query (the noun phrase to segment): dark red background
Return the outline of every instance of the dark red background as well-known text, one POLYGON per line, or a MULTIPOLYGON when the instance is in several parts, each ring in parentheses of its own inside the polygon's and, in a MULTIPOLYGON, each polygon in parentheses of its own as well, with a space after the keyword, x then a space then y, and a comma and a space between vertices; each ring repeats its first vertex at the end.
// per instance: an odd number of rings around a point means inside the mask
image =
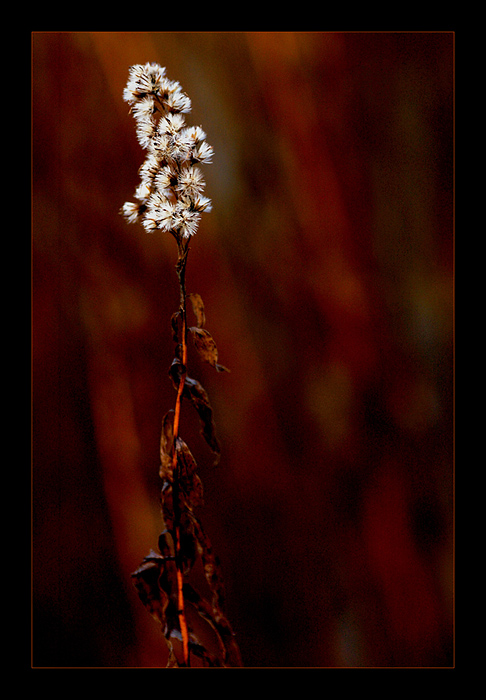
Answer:
POLYGON ((214 211, 204 214, 188 260, 188 291, 199 292, 206 303, 207 325, 231 374, 217 374, 191 354, 190 372, 202 382, 211 397, 222 446, 222 461, 215 470, 192 413, 183 413, 182 431, 198 462, 207 502, 200 513, 220 557, 227 586, 228 610, 247 667, 451 666, 453 655, 453 33, 33 33, 33 666, 147 667, 165 664, 165 646, 157 626, 136 597, 129 575, 156 543, 160 527, 158 504, 158 449, 161 419, 176 399, 167 374, 173 355, 169 320, 178 303, 174 240, 127 225, 117 212, 138 185, 137 170, 144 158, 122 93, 130 64, 156 60, 167 68, 169 77, 180 81, 194 103, 187 122, 202 125, 215 152, 214 164, 203 167, 214 211))

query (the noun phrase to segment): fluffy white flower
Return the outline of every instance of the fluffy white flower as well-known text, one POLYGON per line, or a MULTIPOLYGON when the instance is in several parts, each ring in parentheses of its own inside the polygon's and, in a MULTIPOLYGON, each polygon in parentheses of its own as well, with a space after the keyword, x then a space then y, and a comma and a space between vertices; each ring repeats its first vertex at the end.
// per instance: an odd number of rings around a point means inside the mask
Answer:
POLYGON ((185 238, 189 238, 196 233, 200 218, 200 215, 189 208, 182 202, 178 202, 177 206, 177 210, 174 217, 174 229, 185 238))
POLYGON ((179 132, 183 127, 185 122, 184 118, 181 114, 169 113, 161 118, 158 125, 158 132, 161 134, 168 134, 173 136, 179 132))
POLYGON ((149 95, 144 97, 137 102, 132 106, 132 113, 137 121, 141 119, 143 120, 150 119, 154 113, 155 109, 155 101, 153 95, 149 95))
POLYGON ((158 226, 161 230, 168 231, 176 229, 178 225, 177 206, 178 205, 166 200, 155 210, 157 218, 158 226))
POLYGON ((207 142, 203 141, 203 142, 197 144, 192 151, 191 157, 194 162, 210 163, 214 154, 213 148, 207 142))
POLYGON ((164 162, 167 163, 174 159, 173 154, 174 149, 173 146, 173 137, 165 133, 161 134, 157 133, 151 143, 151 153, 160 167, 164 162))
POLYGON ((200 169, 194 166, 189 166, 182 169, 178 178, 176 189, 184 196, 194 196, 199 194, 203 191, 205 184, 200 169))
POLYGON ((149 187, 146 182, 141 182, 137 188, 134 195, 136 199, 142 202, 146 201, 150 197, 151 191, 149 187))
POLYGON ((163 165, 158 171, 154 179, 154 184, 156 188, 163 191, 168 189, 177 187, 178 179, 178 175, 176 170, 170 165, 163 165))
POLYGON ((178 134, 172 138, 171 144, 172 148, 171 157, 175 160, 181 162, 181 163, 187 160, 191 157, 191 148, 186 139, 180 134, 178 134))
POLYGON ((206 134, 200 126, 194 126, 192 127, 186 127, 184 130, 184 135, 192 145, 196 145, 197 143, 202 141, 206 138, 206 134))
POLYGON ((206 211, 207 212, 211 211, 212 207, 210 199, 206 197, 201 194, 196 194, 191 200, 191 208, 193 211, 200 212, 206 211))
POLYGON ((155 153, 149 153, 146 159, 139 169, 139 173, 140 177, 142 183, 146 183, 149 187, 152 182, 160 167, 160 162, 155 153))
POLYGON ((142 222, 142 224, 145 229, 148 233, 153 233, 157 228, 157 221, 152 218, 148 216, 145 216, 142 222))
POLYGON ((156 125, 153 119, 138 119, 136 131, 137 137, 140 144, 145 150, 148 149, 155 135, 156 131, 156 125))
POLYGON ((169 94, 168 95, 165 101, 166 106, 169 111, 173 113, 187 113, 191 111, 191 101, 189 97, 183 92, 180 89, 169 94))
POLYGON ((139 64, 132 66, 129 70, 129 78, 123 94, 125 101, 133 103, 151 94, 156 95, 161 89, 166 69, 155 63, 147 63, 143 65, 139 64))
POLYGON ((125 202, 123 206, 121 211, 128 223, 134 223, 138 220, 140 208, 138 204, 130 202, 125 202))

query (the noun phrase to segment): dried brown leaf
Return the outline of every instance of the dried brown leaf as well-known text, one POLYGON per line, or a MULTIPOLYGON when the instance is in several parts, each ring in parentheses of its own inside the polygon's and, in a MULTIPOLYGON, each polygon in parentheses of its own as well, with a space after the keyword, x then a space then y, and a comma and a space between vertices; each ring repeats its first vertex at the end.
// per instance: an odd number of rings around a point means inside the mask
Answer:
POLYGON ((186 377, 183 394, 187 398, 191 401, 199 416, 202 427, 201 433, 204 438, 216 457, 215 463, 219 462, 220 450, 220 446, 216 434, 216 427, 213 418, 213 410, 210 404, 208 394, 199 382, 189 377, 186 377))
POLYGON ((196 591, 190 586, 184 588, 184 593, 186 597, 195 607, 201 616, 211 624, 217 633, 220 641, 224 648, 223 658, 226 665, 237 666, 242 666, 241 655, 231 626, 224 612, 224 583, 219 561, 213 550, 212 544, 199 519, 192 514, 195 533, 207 583, 213 595, 211 605, 204 601, 196 591))
POLYGON ((180 334, 182 323, 182 314, 180 310, 172 314, 171 321, 171 326, 173 335, 173 339, 175 343, 180 343, 181 334, 180 334))
POLYGON ((195 347, 202 359, 207 362, 219 372, 225 371, 228 372, 231 371, 217 362, 218 358, 218 352, 216 344, 211 334, 205 329, 194 327, 190 327, 189 330, 191 333, 195 347))
POLYGON ((198 547, 201 557, 205 576, 209 587, 213 595, 213 607, 222 613, 224 606, 224 582, 218 557, 214 553, 213 548, 210 540, 203 528, 200 520, 193 515, 194 526, 194 530, 198 545, 198 547))
POLYGON ((196 472, 197 468, 196 462, 188 446, 182 439, 178 438, 176 441, 177 460, 179 468, 179 480, 180 486, 184 494, 187 505, 191 508, 203 505, 203 490, 202 483, 196 472))
POLYGON ((164 481, 161 491, 161 497, 162 515, 166 526, 169 531, 173 533, 174 527, 174 519, 173 496, 172 484, 168 481, 164 481))
POLYGON ((203 619, 208 623, 215 633, 220 655, 223 662, 226 660, 227 652, 224 640, 227 631, 220 624, 217 615, 210 604, 195 590, 191 584, 186 583, 184 586, 184 598, 193 606, 200 616, 203 619))
MULTIPOLYGON (((194 632, 190 632, 189 639, 189 652, 201 659, 206 667, 221 667, 222 663, 215 655, 210 653, 200 642, 194 632)), ((181 642, 182 640, 179 630, 173 630, 171 633, 171 637, 181 642)))
POLYGON ((167 643, 169 652, 168 660, 166 666, 166 668, 176 668, 180 667, 177 658, 175 654, 173 645, 171 641, 167 639, 167 643))
POLYGON ((203 328, 205 325, 206 319, 205 315, 204 304, 200 295, 196 293, 192 293, 187 296, 191 302, 194 314, 196 318, 198 328, 203 328))
MULTIPOLYGON (((220 449, 219 441, 216 436, 216 429, 213 417, 213 410, 210 404, 208 395, 200 382, 185 375, 184 386, 182 396, 186 399, 190 401, 198 413, 202 427, 201 433, 212 450, 216 457, 215 464, 219 463, 220 449)), ((177 390, 184 375, 185 368, 178 358, 174 358, 169 373, 175 389, 177 390)))
POLYGON ((139 596, 142 602, 152 616, 162 624, 165 624, 165 613, 169 600, 169 596, 159 587, 159 578, 164 565, 164 558, 155 552, 151 551, 137 570, 131 574, 139 596))
POLYGON ((173 539, 172 535, 168 529, 161 531, 158 540, 158 544, 159 550, 162 556, 165 561, 169 560, 173 560, 175 556, 175 551, 173 539))
POLYGON ((189 330, 191 332, 194 344, 195 347, 202 359, 214 367, 217 363, 218 357, 218 352, 215 341, 209 332, 204 329, 196 327, 190 327, 189 330))
POLYGON ((162 426, 160 442, 160 457, 161 463, 159 471, 159 474, 162 479, 166 479, 172 482, 172 460, 173 438, 173 425, 175 412, 172 409, 167 412, 162 421, 162 426))
POLYGON ((177 391, 179 387, 180 382, 185 370, 184 366, 179 358, 175 357, 173 361, 169 370, 169 375, 172 381, 174 387, 177 391))

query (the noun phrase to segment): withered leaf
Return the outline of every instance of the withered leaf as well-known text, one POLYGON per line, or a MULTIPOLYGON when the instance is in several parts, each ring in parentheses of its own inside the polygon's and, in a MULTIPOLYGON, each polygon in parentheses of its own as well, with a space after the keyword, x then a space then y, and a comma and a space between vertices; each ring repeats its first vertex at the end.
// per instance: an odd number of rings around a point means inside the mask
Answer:
POLYGON ((198 548, 192 520, 190 517, 190 512, 187 508, 187 503, 185 503, 185 509, 182 514, 179 524, 180 532, 180 550, 183 574, 187 576, 192 569, 197 559, 198 553, 198 548))
POLYGON ((184 585, 184 596, 186 600, 192 604, 200 616, 208 623, 215 633, 219 649, 219 654, 224 666, 228 665, 238 666, 242 665, 238 647, 235 642, 234 633, 228 621, 221 611, 213 607, 206 601, 201 596, 190 583, 184 585))
POLYGON ((208 623, 215 633, 220 655, 224 662, 226 656, 226 651, 223 639, 224 632, 222 636, 218 624, 218 619, 210 603, 203 599, 199 592, 195 590, 191 584, 185 583, 183 588, 185 601, 186 600, 191 603, 202 619, 203 619, 208 623))
MULTIPOLYGON (((221 662, 215 655, 210 653, 199 641, 193 630, 189 634, 189 649, 190 653, 200 658, 204 662, 204 666, 211 667, 221 667, 221 662)), ((177 629, 171 630, 171 638, 182 642, 182 637, 180 631, 177 629)))
POLYGON ((162 515, 166 526, 168 530, 172 532, 174 528, 174 513, 173 492, 172 485, 168 481, 164 481, 161 491, 161 497, 162 515))
POLYGON ((179 664, 176 656, 174 650, 172 642, 169 640, 167 640, 168 647, 169 653, 168 660, 166 666, 166 668, 178 668, 179 664))
POLYGON ((204 329, 196 327, 190 327, 189 330, 191 333, 195 347, 202 359, 213 366, 217 363, 218 356, 218 352, 215 341, 209 332, 204 329))
POLYGON ((180 343, 180 332, 181 328, 182 316, 180 309, 172 315, 171 320, 171 326, 173 334, 173 339, 175 343, 180 343))
POLYGON ((172 381, 174 388, 178 390, 181 379, 185 372, 185 368, 181 361, 178 357, 175 357, 173 361, 169 370, 169 375, 172 381))
POLYGON ((164 560, 170 560, 174 559, 175 554, 173 538, 169 530, 167 529, 161 532, 158 539, 158 544, 159 550, 164 560))
POLYGON ((216 344, 211 334, 207 330, 196 327, 190 327, 189 330, 191 332, 196 349, 203 360, 207 362, 217 370, 221 372, 223 371, 230 372, 227 368, 217 362, 218 358, 218 352, 216 344))
POLYGON ((179 474, 180 486, 184 493, 188 506, 192 508, 203 505, 203 490, 202 483, 196 472, 197 468, 196 462, 188 446, 182 439, 178 438, 176 442, 177 461, 179 466, 179 474))
POLYGON ((202 659, 207 667, 220 667, 222 666, 221 662, 215 655, 211 654, 205 647, 200 644, 197 644, 193 642, 189 642, 189 648, 192 653, 202 659))
POLYGON ((214 609, 222 615, 223 613, 225 596, 224 589, 224 582, 218 557, 214 553, 213 548, 210 540, 203 528, 199 519, 192 514, 194 525, 194 530, 198 545, 199 552, 202 560, 205 577, 213 596, 212 604, 214 609))
POLYGON ((137 570, 131 574, 139 596, 142 602, 152 616, 162 624, 165 622, 165 613, 169 599, 168 595, 159 587, 159 578, 164 565, 164 560, 162 556, 152 551, 151 551, 137 570))
POLYGON ((198 328, 203 328, 205 324, 206 320, 204 306, 202 299, 200 295, 196 293, 192 293, 188 295, 191 302, 194 314, 196 318, 198 328))
POLYGON ((199 382, 189 377, 186 377, 184 386, 183 395, 190 400, 192 404, 198 413, 202 427, 201 433, 204 438, 216 457, 215 463, 219 462, 220 450, 220 446, 216 434, 216 427, 213 418, 213 410, 210 404, 208 394, 199 382))
POLYGON ((159 474, 162 479, 172 480, 172 459, 173 437, 173 425, 175 412, 172 409, 167 412, 162 421, 162 428, 160 442, 160 456, 161 464, 159 474))
MULTIPOLYGON (((198 413, 202 427, 201 433, 216 456, 215 464, 219 462, 220 450, 219 442, 216 436, 216 429, 213 417, 213 410, 210 404, 208 394, 198 381, 187 376, 185 376, 182 396, 191 402, 198 413)), ((169 371, 169 375, 176 390, 178 389, 182 378, 184 376, 185 368, 178 358, 174 358, 169 371)))

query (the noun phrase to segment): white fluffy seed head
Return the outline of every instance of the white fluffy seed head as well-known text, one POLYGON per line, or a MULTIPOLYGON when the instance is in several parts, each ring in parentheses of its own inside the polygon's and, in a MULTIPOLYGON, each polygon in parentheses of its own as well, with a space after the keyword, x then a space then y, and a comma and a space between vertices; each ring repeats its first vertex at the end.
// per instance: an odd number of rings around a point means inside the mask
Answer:
POLYGON ((206 135, 200 126, 186 126, 183 114, 190 112, 192 103, 177 81, 167 79, 164 68, 155 63, 132 65, 123 95, 124 99, 131 105, 131 110, 136 122, 136 133, 140 144, 147 153, 146 159, 139 171, 141 181, 135 192, 135 197, 141 204, 125 203, 121 211, 129 223, 141 220, 145 229, 150 232, 157 230, 169 231, 178 237, 188 238, 196 233, 201 212, 211 211, 211 201, 203 195, 205 183, 200 170, 195 164, 212 162, 213 148, 205 141, 206 135))

